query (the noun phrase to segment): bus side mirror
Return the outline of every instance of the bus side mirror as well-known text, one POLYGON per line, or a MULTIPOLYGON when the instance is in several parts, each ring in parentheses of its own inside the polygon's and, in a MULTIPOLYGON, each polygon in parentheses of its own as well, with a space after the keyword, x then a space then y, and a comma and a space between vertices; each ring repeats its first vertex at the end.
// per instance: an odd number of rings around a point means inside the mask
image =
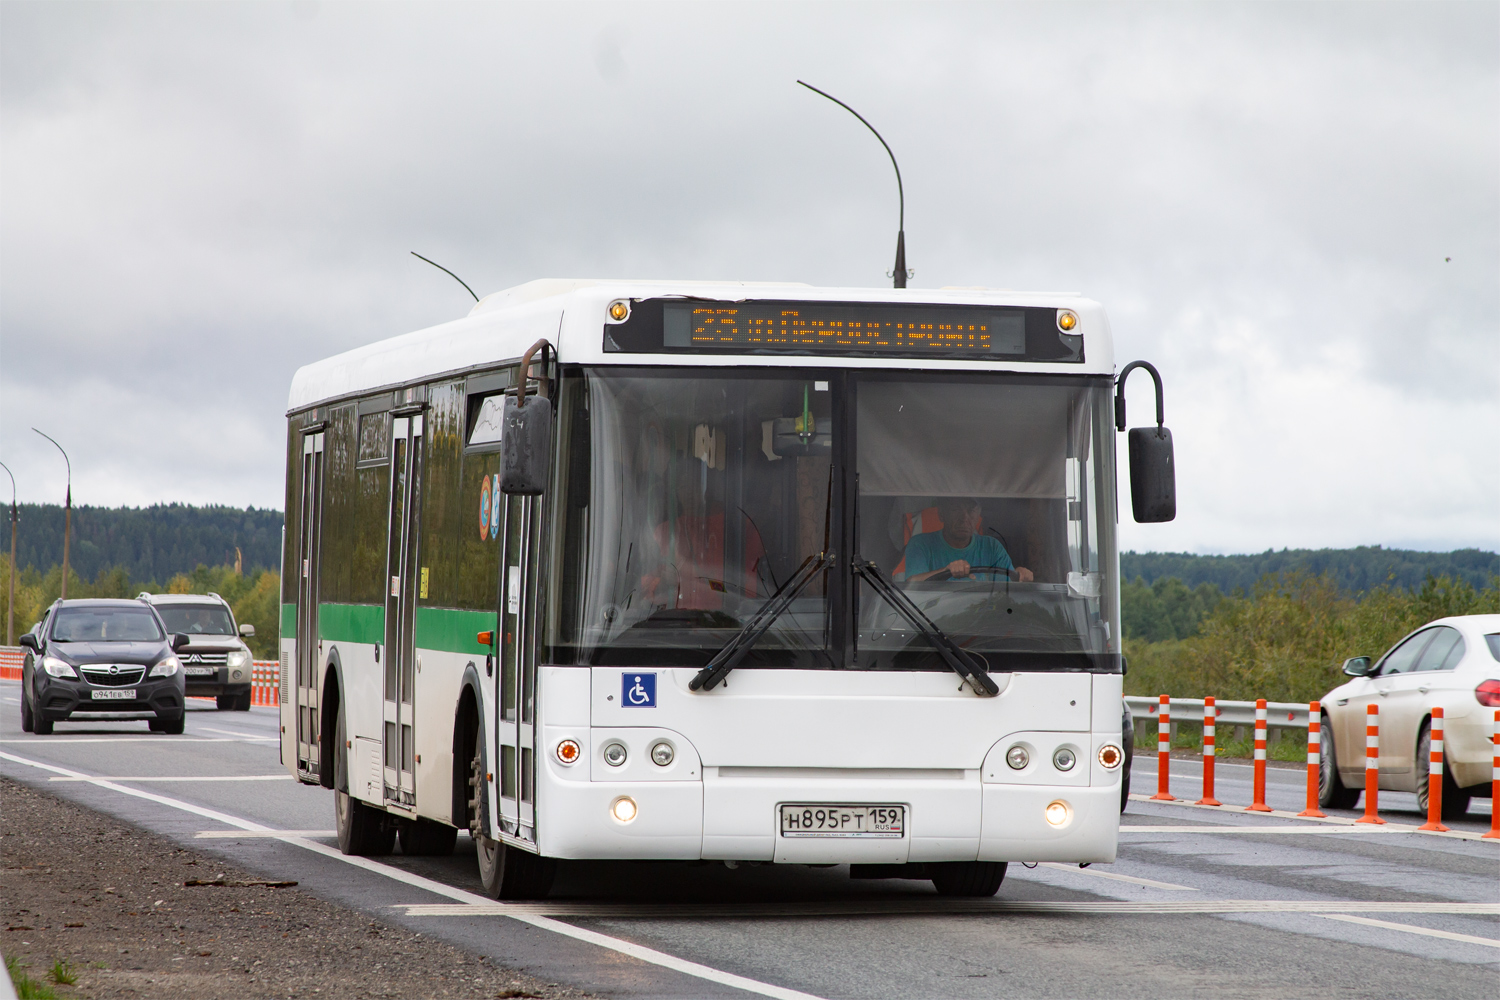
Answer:
POLYGON ((1124 431, 1126 427, 1125 379, 1136 368, 1144 368, 1153 378, 1156 396, 1156 427, 1130 428, 1128 439, 1132 507, 1135 521, 1143 523, 1165 522, 1175 520, 1175 464, 1171 432, 1164 425, 1164 402, 1161 378, 1154 366, 1145 361, 1135 361, 1127 365, 1118 376, 1115 400, 1115 420, 1117 430, 1124 431))
POLYGON ((1175 517, 1175 468, 1172 435, 1166 427, 1130 429, 1128 439, 1132 507, 1135 521, 1145 523, 1172 521, 1175 517))
POLYGON ((542 395, 527 397, 524 406, 518 405, 515 397, 507 397, 504 404, 501 458, 501 491, 511 495, 542 495, 548 478, 552 422, 551 400, 542 395))

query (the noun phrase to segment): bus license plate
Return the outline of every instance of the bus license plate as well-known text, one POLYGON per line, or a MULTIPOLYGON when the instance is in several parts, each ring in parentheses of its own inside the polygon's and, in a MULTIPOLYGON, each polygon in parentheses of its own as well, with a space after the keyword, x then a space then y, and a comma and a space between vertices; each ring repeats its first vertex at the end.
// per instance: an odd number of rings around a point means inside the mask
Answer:
POLYGON ((136 689, 126 689, 110 688, 108 689, 94 689, 91 693, 92 700, 136 700, 136 689))
POLYGON ((904 837, 904 805, 805 804, 781 804, 780 809, 780 831, 782 837, 813 837, 898 838, 904 837))

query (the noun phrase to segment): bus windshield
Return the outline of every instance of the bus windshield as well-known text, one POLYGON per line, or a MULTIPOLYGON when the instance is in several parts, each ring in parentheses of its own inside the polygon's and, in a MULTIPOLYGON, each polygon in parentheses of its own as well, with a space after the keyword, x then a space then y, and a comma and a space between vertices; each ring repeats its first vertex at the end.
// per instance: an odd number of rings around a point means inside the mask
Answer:
POLYGON ((1114 574, 1113 436, 1110 379, 868 370, 603 368, 576 370, 562 379, 559 478, 552 515, 556 528, 548 630, 550 662, 603 665, 703 666, 810 560, 832 556, 756 641, 739 666, 882 670, 947 670, 931 638, 887 602, 866 578, 871 570, 882 574, 958 645, 985 658, 990 670, 1043 669, 1119 670, 1114 574))

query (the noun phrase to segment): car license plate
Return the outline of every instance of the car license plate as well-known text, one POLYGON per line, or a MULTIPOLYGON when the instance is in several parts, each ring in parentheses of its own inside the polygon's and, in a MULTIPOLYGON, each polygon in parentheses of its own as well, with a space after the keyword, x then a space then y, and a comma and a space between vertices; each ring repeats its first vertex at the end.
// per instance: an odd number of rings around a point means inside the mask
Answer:
POLYGON ((823 804, 793 803, 780 805, 780 829, 782 837, 811 837, 900 838, 904 836, 904 805, 823 804))
POLYGON ((136 689, 105 688, 107 689, 92 689, 91 696, 93 700, 136 700, 136 689))
POLYGON ((193 666, 184 668, 186 676, 212 676, 216 674, 216 668, 209 666, 193 666))

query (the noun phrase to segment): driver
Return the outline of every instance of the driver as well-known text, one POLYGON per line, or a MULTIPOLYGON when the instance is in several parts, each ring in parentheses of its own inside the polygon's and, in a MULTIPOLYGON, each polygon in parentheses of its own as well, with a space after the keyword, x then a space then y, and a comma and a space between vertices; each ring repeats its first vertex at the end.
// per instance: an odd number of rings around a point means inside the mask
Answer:
POLYGON ((1002 570, 1015 570, 1017 579, 1024 582, 1034 580, 1030 569, 1015 566, 998 538, 978 534, 980 504, 976 499, 967 497, 948 497, 938 500, 936 507, 943 526, 942 530, 913 535, 904 551, 907 582, 921 582, 950 572, 952 579, 973 579, 976 572, 990 578, 1002 570))

